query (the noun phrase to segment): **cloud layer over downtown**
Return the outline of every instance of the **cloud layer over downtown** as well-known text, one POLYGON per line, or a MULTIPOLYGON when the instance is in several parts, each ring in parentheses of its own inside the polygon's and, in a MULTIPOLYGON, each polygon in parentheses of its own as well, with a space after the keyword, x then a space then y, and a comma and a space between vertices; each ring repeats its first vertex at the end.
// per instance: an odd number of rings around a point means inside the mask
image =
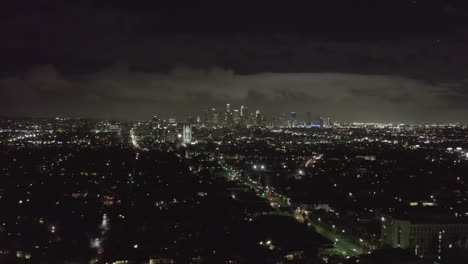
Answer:
MULTIPOLYGON (((45 19, 41 26, 7 26, 24 17, 32 20, 35 15, 19 13, 19 18, 5 17, 7 33, 11 36, 2 46, 1 54, 4 59, 0 79, 0 112, 8 116, 50 116, 65 115, 81 117, 120 119, 147 119, 154 115, 181 117, 201 115, 204 109, 221 108, 228 102, 235 107, 248 106, 252 111, 258 109, 271 116, 296 111, 301 118, 307 111, 316 116, 324 114, 341 121, 442 122, 468 122, 467 40, 464 36, 465 24, 457 22, 458 27, 435 29, 429 25, 409 30, 408 34, 393 36, 389 27, 388 35, 365 27, 355 32, 360 38, 347 37, 343 39, 319 36, 310 33, 274 31, 262 28, 247 32, 242 23, 222 34, 195 30, 173 30, 177 33, 165 34, 157 22, 171 23, 176 19, 157 15, 157 21, 138 10, 133 12, 106 8, 95 9, 85 6, 76 14, 60 13, 54 18, 45 19), (54 38, 65 30, 70 30, 69 37, 54 38), (22 30, 38 33, 26 36, 16 33, 22 30)), ((336 32, 335 26, 327 24, 331 32, 336 32)), ((288 27, 303 23, 294 20, 288 27)), ((182 23, 189 24, 189 18, 182 23)))

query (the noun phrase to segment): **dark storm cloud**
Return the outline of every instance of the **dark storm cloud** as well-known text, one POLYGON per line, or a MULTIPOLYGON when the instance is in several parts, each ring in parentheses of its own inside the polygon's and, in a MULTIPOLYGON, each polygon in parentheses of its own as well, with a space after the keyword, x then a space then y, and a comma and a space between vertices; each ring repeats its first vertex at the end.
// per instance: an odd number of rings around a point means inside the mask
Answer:
POLYGON ((430 121, 434 119, 442 120, 447 116, 452 116, 454 120, 467 121, 468 107, 459 103, 459 107, 454 109, 451 97, 461 93, 460 86, 434 83, 396 76, 332 73, 264 73, 243 75, 219 68, 204 70, 185 68, 175 69, 169 73, 147 73, 130 71, 126 65, 119 65, 95 73, 67 75, 58 73, 52 66, 43 66, 35 69, 20 77, 2 79, 0 83, 1 91, 1 111, 6 114, 29 112, 39 116, 64 114, 78 116, 113 118, 147 118, 154 114, 181 116, 201 114, 203 109, 213 107, 224 108, 226 102, 237 108, 241 105, 246 105, 253 110, 259 109, 269 114, 293 111, 304 113, 308 111, 315 113, 326 113, 338 119, 344 120, 430 121), (427 120, 422 118, 430 114, 427 120))
POLYGON ((363 2, 350 4, 334 1, 303 6, 295 5, 254 5, 212 6, 201 4, 185 6, 157 3, 153 1, 58 1, 48 0, 26 1, 17 0, 0 12, 0 30, 2 34, 0 71, 5 74, 20 73, 38 65, 53 64, 59 71, 72 72, 92 72, 122 61, 138 71, 167 72, 180 67, 202 68, 207 69, 218 66, 240 73, 285 72, 333 72, 404 75, 413 78, 452 79, 463 78, 466 71, 466 21, 463 9, 454 9, 449 1, 428 0, 416 5, 411 1, 383 1, 377 5, 363 2))
POLYGON ((258 109, 273 114, 289 111, 323 113, 338 119, 365 120, 466 121, 468 56, 466 33, 468 29, 465 12, 450 1, 390 1, 383 4, 315 4, 310 9, 289 5, 254 6, 223 6, 219 9, 203 5, 194 7, 162 5, 153 1, 143 4, 130 1, 18 1, 12 8, 0 9, 0 30, 2 34, 0 45, 0 89, 1 111, 8 115, 71 115, 112 118, 146 118, 154 114, 182 116, 213 107, 220 108, 228 102, 234 105, 246 104, 252 109, 258 109))

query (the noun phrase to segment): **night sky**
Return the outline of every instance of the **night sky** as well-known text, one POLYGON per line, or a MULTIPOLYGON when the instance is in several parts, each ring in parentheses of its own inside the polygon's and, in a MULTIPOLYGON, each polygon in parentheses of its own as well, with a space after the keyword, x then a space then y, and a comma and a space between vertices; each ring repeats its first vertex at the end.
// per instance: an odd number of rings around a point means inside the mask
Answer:
POLYGON ((329 116, 334 120, 346 121, 435 122, 468 122, 468 3, 453 0, 325 1, 308 5, 282 1, 259 4, 220 1, 216 4, 162 4, 158 1, 11 1, 2 1, 0 9, 0 116, 68 116, 119 119, 149 119, 152 115, 182 117, 199 114, 206 108, 223 108, 227 102, 236 107, 247 105, 251 110, 259 109, 268 115, 294 111, 303 118, 306 112, 329 116))

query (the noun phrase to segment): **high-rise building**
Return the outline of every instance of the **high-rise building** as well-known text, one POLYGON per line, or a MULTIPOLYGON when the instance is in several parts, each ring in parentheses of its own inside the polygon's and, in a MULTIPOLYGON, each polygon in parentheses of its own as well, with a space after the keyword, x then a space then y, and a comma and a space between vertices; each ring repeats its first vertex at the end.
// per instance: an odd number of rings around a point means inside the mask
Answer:
POLYGON ((226 112, 229 113, 230 113, 230 104, 228 104, 230 103, 226 104, 226 112))
POLYGON ((297 119, 297 115, 296 112, 292 112, 290 113, 291 119, 292 120, 296 120, 297 119))
POLYGON ((218 115, 215 108, 212 108, 211 113, 211 120, 212 124, 217 124, 218 122, 218 115))
POLYGON ((183 127, 182 136, 183 143, 187 144, 191 143, 192 139, 192 136, 191 125, 186 123, 182 125, 184 126, 183 127))
POLYGON ((309 111, 307 112, 306 113, 306 125, 311 125, 312 123, 312 115, 310 111, 309 111))
POLYGON ((262 123, 262 117, 260 113, 260 110, 256 110, 255 115, 255 124, 257 125, 261 125, 262 123))
POLYGON ((170 119, 169 117, 167 121, 168 123, 173 125, 177 123, 177 119, 172 117, 170 117, 170 119))
POLYGON ((240 118, 239 111, 240 110, 235 109, 233 113, 233 119, 234 123, 238 123, 240 118))
POLYGON ((297 125, 297 116, 296 112, 291 112, 290 115, 290 124, 293 128, 294 127, 297 125))
POLYGON ((161 121, 158 116, 154 115, 156 116, 153 116, 152 122, 153 128, 159 128, 161 124, 161 121))
POLYGON ((324 127, 329 127, 331 123, 330 118, 328 117, 320 117, 321 122, 321 126, 324 127))
POLYGON ((285 114, 282 114, 280 117, 279 123, 280 121, 280 126, 288 126, 288 121, 285 114))
POLYGON ((243 117, 244 115, 244 106, 242 105, 240 109, 240 116, 243 117))
POLYGON ((274 127, 278 127, 280 124, 279 118, 276 116, 272 116, 271 121, 271 126, 274 127))
POLYGON ((233 120, 233 113, 231 112, 227 113, 225 113, 225 120, 224 120, 226 125, 228 125, 232 124, 233 120))

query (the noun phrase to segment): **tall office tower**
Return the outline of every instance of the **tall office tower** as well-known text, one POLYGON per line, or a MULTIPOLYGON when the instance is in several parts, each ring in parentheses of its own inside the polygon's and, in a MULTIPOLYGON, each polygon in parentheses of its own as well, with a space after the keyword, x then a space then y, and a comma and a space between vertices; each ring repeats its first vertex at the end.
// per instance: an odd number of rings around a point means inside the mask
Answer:
POLYGON ((280 126, 288 126, 288 121, 285 114, 283 113, 280 118, 280 126))
POLYGON ((240 118, 239 111, 240 110, 235 109, 233 113, 233 119, 234 123, 239 123, 240 118))
POLYGON ((249 113, 249 110, 247 106, 244 107, 243 115, 243 119, 246 125, 250 125, 251 123, 251 119, 252 119, 249 113))
POLYGON ((159 128, 161 123, 161 121, 158 116, 154 115, 156 116, 153 116, 152 122, 153 128, 159 128))
POLYGON ((225 118, 225 122, 227 126, 228 124, 228 126, 233 124, 233 112, 228 112, 230 113, 226 113, 225 118))
POLYGON ((312 116, 311 112, 307 111, 309 112, 306 112, 306 125, 311 125, 312 123, 312 116))
POLYGON ((215 108, 212 108, 212 124, 218 124, 219 120, 219 114, 217 113, 215 108))
POLYGON ((196 122, 199 123, 201 123, 201 119, 200 116, 197 116, 196 122))
POLYGON ((213 123, 217 114, 216 111, 216 110, 217 109, 213 108, 211 110, 211 118, 210 118, 213 123))
POLYGON ((256 125, 261 125, 262 119, 260 112, 260 110, 256 110, 255 115, 255 121, 256 125))
POLYGON ((169 117, 171 118, 168 118, 168 123, 171 124, 176 124, 177 123, 177 119, 173 117, 169 117))
POLYGON ((244 106, 242 105, 240 109, 240 116, 243 117, 244 115, 244 106))
POLYGON ((320 117, 321 122, 321 126, 324 127, 329 127, 331 122, 330 119, 331 118, 325 117, 320 117))
POLYGON ((228 104, 230 103, 226 104, 226 112, 229 113, 230 113, 230 104, 228 104))
POLYGON ((279 118, 276 116, 272 116, 271 122, 271 126, 274 127, 278 127, 279 125, 279 118))
POLYGON ((183 143, 187 144, 191 143, 192 137, 191 125, 186 123, 182 125, 184 126, 183 127, 182 136, 183 143))
POLYGON ((297 115, 296 112, 291 112, 290 115, 292 121, 293 119, 293 121, 297 119, 297 115))
POLYGON ((290 115, 291 124, 293 127, 297 125, 297 116, 296 112, 291 112, 290 115))

